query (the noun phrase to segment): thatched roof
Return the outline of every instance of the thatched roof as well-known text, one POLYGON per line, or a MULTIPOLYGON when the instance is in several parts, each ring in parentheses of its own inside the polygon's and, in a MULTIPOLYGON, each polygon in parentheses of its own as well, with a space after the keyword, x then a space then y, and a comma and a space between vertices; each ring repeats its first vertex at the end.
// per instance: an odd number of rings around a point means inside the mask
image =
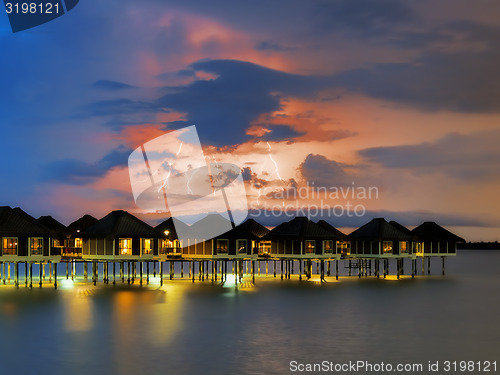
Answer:
POLYGON ((436 241, 459 242, 466 242, 464 239, 456 235, 434 222, 425 222, 412 230, 412 233, 417 236, 420 241, 436 241))
POLYGON ((67 226, 67 233, 71 236, 75 235, 77 233, 81 232, 90 226, 98 222, 98 219, 90 215, 86 214, 77 220, 73 222, 67 226))
POLYGON ((227 232, 217 237, 220 238, 230 238, 243 239, 248 238, 256 240, 260 239, 271 231, 253 219, 247 219, 246 221, 227 232))
POLYGON ((39 223, 40 223, 47 227, 51 232, 51 237, 55 239, 62 240, 62 241, 67 238, 67 228, 61 223, 55 219, 51 216, 42 216, 37 219, 39 223))
POLYGON ((405 230, 399 226, 388 222, 382 218, 374 218, 373 220, 352 232, 347 237, 348 240, 359 240, 380 241, 384 240, 405 241, 412 240, 413 236, 409 230, 405 230))
POLYGON ((225 233, 230 231, 233 227, 231 222, 223 216, 219 214, 213 213, 209 214, 200 220, 191 225, 189 228, 190 237, 198 239, 209 239, 214 237, 213 234, 222 232, 225 233))
POLYGON ((7 206, 2 206, 0 209, 0 236, 31 236, 50 237, 51 233, 49 229, 41 223, 18 207, 14 208, 7 206))
POLYGON ((297 217, 289 221, 281 224, 270 231, 264 238, 269 240, 276 239, 305 239, 309 238, 314 239, 314 238, 329 239, 340 239, 334 232, 310 220, 306 217, 297 217))
POLYGON ((339 239, 337 240, 344 240, 346 236, 345 234, 330 224, 324 220, 321 220, 316 223, 329 231, 339 239))
POLYGON ((165 236, 165 231, 169 231, 168 238, 173 239, 178 239, 177 230, 178 228, 181 232, 185 233, 189 230, 189 226, 183 222, 175 218, 170 217, 161 223, 156 226, 155 228, 161 236, 165 236))
POLYGON ((110 213, 92 225, 80 232, 82 238, 91 238, 95 237, 99 238, 104 237, 131 237, 154 238, 160 237, 158 233, 154 228, 127 212, 122 210, 117 210, 110 213))

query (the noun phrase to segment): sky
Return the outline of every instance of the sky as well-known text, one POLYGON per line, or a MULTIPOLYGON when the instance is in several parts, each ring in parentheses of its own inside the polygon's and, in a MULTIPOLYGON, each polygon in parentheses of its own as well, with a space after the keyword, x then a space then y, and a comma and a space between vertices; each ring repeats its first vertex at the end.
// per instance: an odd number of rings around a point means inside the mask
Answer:
POLYGON ((126 209, 149 221, 165 217, 164 213, 144 213, 135 203, 128 171, 128 158, 134 149, 164 133, 195 124, 206 160, 238 165, 244 178, 250 216, 269 227, 298 215, 309 215, 314 220, 323 218, 346 232, 379 216, 412 227, 426 221, 436 221, 470 241, 500 241, 500 146, 500 23, 500 3, 494 1, 424 0, 416 2, 384 0, 374 1, 349 0, 315 1, 298 0, 250 1, 84 0, 65 15, 43 25, 13 34, 6 14, 0 15, 0 137, 2 141, 0 171, 0 205, 19 206, 34 216, 51 215, 66 225, 88 212, 99 219, 113 209, 126 209))

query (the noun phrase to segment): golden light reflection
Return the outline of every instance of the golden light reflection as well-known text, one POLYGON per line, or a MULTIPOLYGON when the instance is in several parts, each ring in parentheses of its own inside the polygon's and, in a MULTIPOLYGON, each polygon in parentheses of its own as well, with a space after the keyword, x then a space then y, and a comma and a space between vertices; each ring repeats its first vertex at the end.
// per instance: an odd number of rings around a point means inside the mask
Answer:
POLYGON ((64 326, 67 332, 82 332, 90 330, 93 326, 93 303, 83 290, 78 290, 76 293, 72 291, 67 293, 64 298, 65 311, 64 318, 64 326))

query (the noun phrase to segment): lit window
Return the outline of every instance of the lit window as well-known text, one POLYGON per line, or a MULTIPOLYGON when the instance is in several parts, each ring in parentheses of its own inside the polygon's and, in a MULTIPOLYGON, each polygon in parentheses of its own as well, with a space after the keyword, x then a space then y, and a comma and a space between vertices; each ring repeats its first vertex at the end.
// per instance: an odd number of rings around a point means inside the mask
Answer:
POLYGON ((391 241, 384 241, 383 244, 383 252, 386 253, 392 253, 393 246, 393 242, 391 241))
POLYGON ((305 243, 305 253, 314 253, 315 251, 315 241, 313 240, 306 240, 305 243))
POLYGON ((271 241, 260 241, 258 247, 258 251, 259 255, 266 255, 271 253, 271 241))
POLYGON ((407 251, 407 241, 401 241, 400 244, 400 252, 403 253, 407 253, 408 249, 407 251))
POLYGON ((30 245, 31 255, 43 255, 43 238, 31 238, 30 241, 30 245))
POLYGON ((226 239, 221 239, 217 240, 217 253, 227 253, 228 251, 228 242, 230 242, 226 239))
POLYGON ((323 249, 324 253, 333 253, 333 241, 331 240, 324 240, 323 243, 323 249))
POLYGON ((238 250, 238 253, 242 254, 246 254, 247 252, 247 240, 245 239, 240 239, 236 241, 236 246, 238 250))
POLYGON ((119 239, 119 250, 121 255, 132 255, 132 240, 130 239, 119 239))
POLYGON ((17 252, 18 242, 17 238, 3 238, 3 255, 17 255, 17 252))
POLYGON ((82 238, 75 238, 75 247, 80 248, 82 248, 82 238))
POLYGON ((152 249, 153 244, 153 240, 151 239, 143 239, 143 254, 152 254, 153 252, 153 247, 152 249))

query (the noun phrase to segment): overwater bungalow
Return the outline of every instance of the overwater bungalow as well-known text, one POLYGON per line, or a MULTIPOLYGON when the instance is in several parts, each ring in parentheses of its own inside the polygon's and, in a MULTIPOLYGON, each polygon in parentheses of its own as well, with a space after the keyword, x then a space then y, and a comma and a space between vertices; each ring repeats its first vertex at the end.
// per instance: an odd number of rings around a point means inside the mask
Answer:
POLYGON ((182 254, 183 252, 183 257, 190 258, 211 258, 217 255, 217 252, 215 240, 212 235, 213 233, 228 232, 234 228, 233 224, 226 218, 219 214, 213 213, 206 216, 189 227, 189 235, 184 240, 182 254))
POLYGON ((60 261, 60 254, 57 250, 52 254, 52 237, 53 233, 44 225, 18 207, 14 208, 7 206, 2 206, 0 209, 0 226, 1 262, 28 262, 51 261, 60 261))
POLYGON ((350 255, 350 242, 346 240, 346 235, 342 232, 324 220, 320 220, 317 224, 321 226, 331 232, 336 236, 339 238, 335 243, 337 253, 341 254, 341 257, 346 257, 350 255))
POLYGON ((55 219, 51 216, 40 216, 37 220, 46 227, 50 230, 51 236, 51 246, 50 253, 56 255, 63 255, 65 246, 65 242, 67 238, 67 228, 61 223, 55 219))
POLYGON ((405 258, 412 257, 412 245, 414 237, 410 231, 399 224, 395 222, 388 223, 384 218, 376 218, 349 234, 346 239, 350 241, 351 249, 351 256, 362 258, 405 258))
POLYGON ((64 255, 74 257, 81 257, 83 248, 83 241, 80 233, 93 224, 97 223, 98 219, 90 215, 87 214, 73 222, 67 226, 67 238, 65 242, 65 246, 64 255))
POLYGON ((456 235, 434 222, 425 222, 411 231, 417 237, 416 256, 452 256, 456 255, 457 243, 462 243, 466 241, 464 239, 456 235))
POLYGON ((83 243, 83 259, 124 260, 152 260, 154 255, 158 255, 158 240, 160 237, 159 233, 154 228, 127 212, 122 210, 117 210, 112 212, 80 232, 83 243))
POLYGON ((177 219, 171 217, 156 226, 155 229, 160 235, 159 250, 159 254, 160 258, 171 257, 182 257, 182 245, 177 234, 178 229, 181 233, 185 233, 189 230, 189 226, 183 222, 177 219))
POLYGON ((300 258, 305 259, 309 258, 340 259, 340 252, 338 251, 337 242, 344 240, 344 236, 341 232, 313 222, 306 217, 297 217, 289 221, 281 224, 277 226, 264 236, 263 240, 270 241, 270 253, 258 252, 262 256, 268 256, 282 258, 300 258))
POLYGON ((258 254, 260 242, 264 236, 270 232, 267 228, 257 222, 253 219, 247 219, 246 221, 227 232, 219 236, 214 239, 215 244, 214 255, 233 258, 245 258, 256 257, 258 254))

